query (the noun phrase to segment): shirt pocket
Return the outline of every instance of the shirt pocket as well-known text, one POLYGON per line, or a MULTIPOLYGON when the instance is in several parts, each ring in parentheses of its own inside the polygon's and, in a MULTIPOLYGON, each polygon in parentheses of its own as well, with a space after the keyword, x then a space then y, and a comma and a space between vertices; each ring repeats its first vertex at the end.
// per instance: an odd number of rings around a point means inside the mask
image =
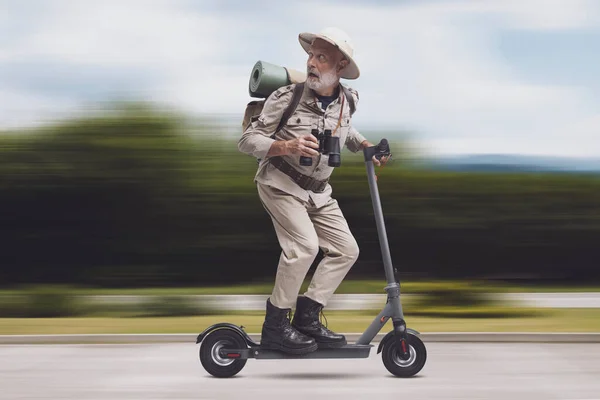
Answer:
POLYGON ((344 114, 340 122, 339 132, 340 140, 340 146, 343 146, 346 141, 347 140, 351 124, 351 119, 349 114, 344 114))
POLYGON ((306 115, 295 114, 290 117, 285 127, 281 131, 279 136, 285 140, 289 140, 305 135, 310 135, 313 128, 316 128, 316 121, 315 117, 306 115))

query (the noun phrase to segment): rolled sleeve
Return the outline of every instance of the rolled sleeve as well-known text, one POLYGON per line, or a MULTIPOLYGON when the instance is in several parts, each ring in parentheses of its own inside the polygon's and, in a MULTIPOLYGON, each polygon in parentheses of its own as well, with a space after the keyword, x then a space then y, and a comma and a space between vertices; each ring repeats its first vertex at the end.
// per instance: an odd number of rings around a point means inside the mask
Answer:
POLYGON ((256 117, 254 117, 251 123, 243 134, 238 142, 238 149, 242 152, 260 159, 266 158, 268 152, 273 142, 275 142, 274 134, 284 111, 290 99, 290 92, 283 93, 276 91, 269 96, 266 100, 261 113, 256 117))
POLYGON ((265 159, 272 144, 276 140, 262 134, 250 133, 256 131, 258 128, 254 122, 243 135, 238 144, 238 149, 245 154, 251 155, 259 159, 265 159))
POLYGON ((348 134, 346 140, 346 146, 350 151, 355 153, 361 150, 361 144, 367 139, 363 135, 358 132, 353 126, 350 126, 348 134))

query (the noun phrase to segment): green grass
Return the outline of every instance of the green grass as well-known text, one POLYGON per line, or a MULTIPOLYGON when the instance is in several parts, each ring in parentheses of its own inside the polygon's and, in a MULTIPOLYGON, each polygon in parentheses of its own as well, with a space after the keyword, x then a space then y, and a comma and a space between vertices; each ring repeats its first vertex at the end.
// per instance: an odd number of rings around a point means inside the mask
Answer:
MULTIPOLYGON (((129 318, 0 318, 0 334, 8 335, 21 334, 92 334, 111 333, 115 334, 148 333, 198 333, 216 322, 228 322, 245 326, 248 333, 260 333, 264 314, 259 312, 223 315, 188 317, 129 318)), ((408 326, 424 333, 431 332, 600 332, 600 309, 547 309, 538 316, 515 318, 439 318, 405 315, 408 326)), ((331 311, 326 314, 328 327, 339 332, 363 332, 375 317, 374 313, 347 311, 331 311)), ((392 324, 388 322, 381 332, 388 332, 392 324)))

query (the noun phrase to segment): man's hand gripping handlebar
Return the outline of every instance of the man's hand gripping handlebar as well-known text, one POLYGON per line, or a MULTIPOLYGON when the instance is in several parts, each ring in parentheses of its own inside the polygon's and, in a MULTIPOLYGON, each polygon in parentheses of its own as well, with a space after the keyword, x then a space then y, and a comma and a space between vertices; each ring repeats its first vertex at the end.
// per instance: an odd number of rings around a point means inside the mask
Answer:
POLYGON ((388 141, 384 138, 376 145, 364 148, 363 150, 365 162, 371 161, 372 162, 376 159, 384 164, 391 159, 391 155, 392 156, 388 141))

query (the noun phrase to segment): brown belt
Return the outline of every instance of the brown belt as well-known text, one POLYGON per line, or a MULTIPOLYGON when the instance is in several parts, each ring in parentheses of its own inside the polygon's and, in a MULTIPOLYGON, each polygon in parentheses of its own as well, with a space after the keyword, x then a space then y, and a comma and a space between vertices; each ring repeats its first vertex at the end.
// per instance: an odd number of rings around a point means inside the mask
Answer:
POLYGON ((278 156, 270 158, 271 164, 281 171, 287 175, 297 184, 302 188, 306 190, 310 190, 317 193, 324 191, 328 183, 328 179, 323 181, 314 179, 299 172, 282 158, 278 156))

